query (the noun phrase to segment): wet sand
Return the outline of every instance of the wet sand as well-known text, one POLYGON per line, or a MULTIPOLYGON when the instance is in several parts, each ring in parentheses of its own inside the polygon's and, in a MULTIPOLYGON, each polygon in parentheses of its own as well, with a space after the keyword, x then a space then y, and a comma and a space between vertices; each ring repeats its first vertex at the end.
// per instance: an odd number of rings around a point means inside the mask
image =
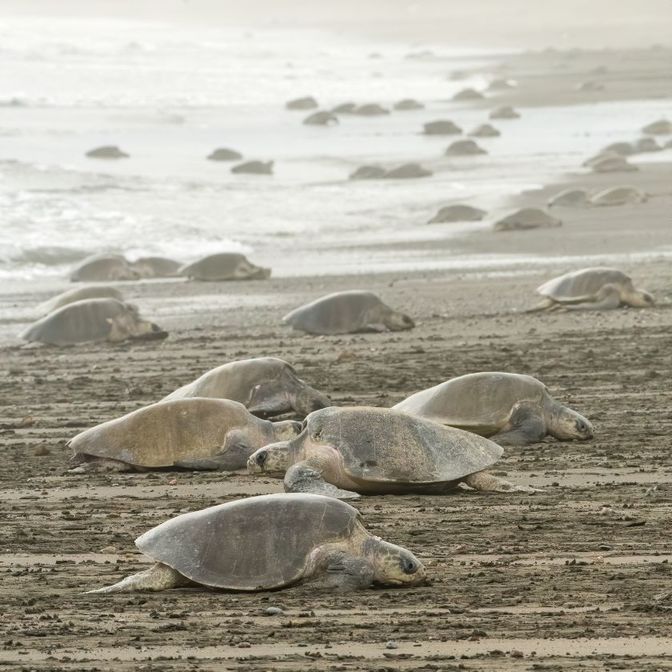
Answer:
MULTIPOLYGON (((48 289, 11 295, 16 321, 3 324, 0 444, 6 463, 0 475, 3 618, 0 622, 0 664, 7 669, 234 670, 555 670, 672 670, 672 578, 669 524, 672 507, 670 380, 672 373, 670 233, 670 165, 661 163, 621 176, 565 176, 543 191, 512 197, 511 206, 538 205, 566 185, 634 184, 658 195, 643 205, 583 210, 557 209, 565 224, 559 229, 506 233, 479 231, 444 244, 475 257, 505 251, 516 258, 496 271, 473 267, 448 271, 414 272, 272 279, 268 282, 197 284, 172 281, 127 285, 126 294, 172 335, 162 343, 66 348, 19 347, 11 335, 20 329, 30 307, 50 295, 48 289), (465 491, 446 496, 368 497, 357 503, 371 532, 413 550, 427 565, 432 584, 414 589, 333 593, 307 585, 276 593, 226 594, 194 589, 135 595, 81 595, 145 566, 146 561, 134 549, 133 538, 167 517, 248 495, 281 491, 281 482, 233 474, 183 472, 84 476, 67 475, 67 439, 85 428, 157 400, 208 369, 231 360, 264 355, 280 356, 295 365, 300 375, 338 404, 392 405, 410 393, 457 375, 480 370, 505 370, 538 376, 557 398, 586 415, 595 424, 596 438, 587 444, 547 440, 535 446, 508 449, 494 473, 544 489, 533 495, 488 495, 465 491), (659 298, 659 306, 649 310, 528 314, 537 284, 595 254, 606 255, 659 298), (359 287, 374 289, 389 304, 415 317, 417 329, 400 333, 315 338, 290 331, 279 322, 287 310, 324 292, 359 287), (547 263, 528 265, 525 256, 545 253, 547 263), (264 616, 269 605, 283 608, 284 616, 264 616)), ((417 254, 442 254, 433 242, 417 254)))

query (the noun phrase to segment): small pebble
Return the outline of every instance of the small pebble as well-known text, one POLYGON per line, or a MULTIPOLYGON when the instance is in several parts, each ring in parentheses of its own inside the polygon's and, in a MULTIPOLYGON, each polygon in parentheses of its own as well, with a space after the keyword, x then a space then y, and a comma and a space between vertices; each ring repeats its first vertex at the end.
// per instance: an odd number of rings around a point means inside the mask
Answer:
POLYGON ((286 613, 281 608, 271 606, 273 607, 269 607, 264 610, 264 614, 268 616, 284 615, 286 613))
POLYGON ((398 644, 394 641, 391 640, 387 642, 385 646, 386 649, 396 649, 398 648, 398 644))

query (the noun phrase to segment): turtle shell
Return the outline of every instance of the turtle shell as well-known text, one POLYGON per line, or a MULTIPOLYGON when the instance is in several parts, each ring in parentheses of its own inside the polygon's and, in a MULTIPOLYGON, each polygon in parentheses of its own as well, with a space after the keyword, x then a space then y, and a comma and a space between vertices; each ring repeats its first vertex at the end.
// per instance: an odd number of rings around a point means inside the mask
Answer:
POLYGON ((342 457, 344 470, 349 477, 362 483, 375 484, 429 484, 454 482, 494 464, 504 452, 501 447, 483 437, 394 410, 369 407, 332 407, 311 413, 307 418, 306 427, 300 436, 290 443, 290 462, 295 463, 305 458, 313 446, 326 446, 339 452, 342 457))
POLYGON ((83 300, 97 298, 111 298, 123 301, 123 296, 120 291, 112 287, 101 285, 90 285, 92 286, 77 287, 66 291, 44 302, 37 307, 37 313, 40 315, 46 315, 66 305, 83 300))
POLYGON ((347 540, 357 528, 362 528, 357 510, 337 499, 312 494, 274 494, 248 498, 181 515, 165 522, 137 538, 135 543, 139 550, 154 560, 170 566, 184 576, 202 585, 225 589, 252 591, 278 588, 295 583, 301 579, 312 551, 323 544, 347 540))
POLYGON ((360 289, 329 294, 294 310, 283 317, 283 322, 297 329, 314 334, 331 334, 354 333, 364 330, 370 323, 369 316, 371 311, 385 305, 374 293, 360 289))
POLYGON ((218 253, 206 257, 189 264, 182 266, 179 270, 179 274, 196 280, 217 281, 239 279, 238 272, 241 267, 246 268, 249 272, 244 276, 248 278, 260 276, 268 277, 270 271, 266 276, 266 270, 252 264, 243 254, 235 253, 218 253))
POLYGON ((550 298, 558 302, 569 301, 576 301, 577 299, 594 297, 605 284, 613 284, 618 286, 631 285, 631 279, 626 274, 619 270, 605 267, 596 267, 573 271, 548 281, 537 288, 537 293, 550 298))
POLYGON ((79 300, 64 306, 35 322, 20 334, 21 338, 30 341, 35 341, 55 345, 71 345, 79 343, 106 341, 110 333, 111 327, 109 320, 126 313, 131 313, 138 319, 137 311, 134 306, 112 298, 79 300))
POLYGON ((620 186, 606 189, 595 194, 591 199, 591 204, 601 206, 612 206, 628 204, 641 203, 647 201, 647 195, 639 189, 629 186, 620 186))
POLYGON ((138 275, 124 257, 120 255, 95 255, 82 261, 80 265, 73 270, 70 276, 70 281, 87 281, 94 282, 99 281, 132 280, 137 279, 138 275))
POLYGON ((213 457, 222 451, 228 433, 235 429, 245 429, 255 425, 263 433, 263 426, 271 424, 252 416, 243 405, 231 400, 195 398, 155 403, 81 432, 67 443, 73 451, 73 457, 87 456, 111 459, 138 467, 157 468, 174 466, 185 461, 213 457))
POLYGON ((394 406, 394 409, 454 427, 464 429, 485 436, 491 436, 499 431, 505 426, 514 405, 519 402, 526 401, 541 406, 547 393, 544 384, 528 375, 493 372, 481 372, 461 376, 416 393, 394 406))

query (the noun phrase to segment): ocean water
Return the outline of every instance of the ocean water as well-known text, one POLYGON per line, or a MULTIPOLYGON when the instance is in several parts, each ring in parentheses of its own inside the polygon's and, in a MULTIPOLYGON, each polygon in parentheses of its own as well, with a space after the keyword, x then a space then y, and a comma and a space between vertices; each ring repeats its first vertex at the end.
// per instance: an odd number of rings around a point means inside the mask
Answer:
POLYGON ((187 261, 217 251, 243 251, 255 262, 272 267, 276 276, 437 267, 469 268, 478 263, 500 267, 503 260, 454 258, 444 245, 441 255, 421 253, 410 243, 443 239, 490 226, 492 219, 477 224, 424 226, 439 206, 462 199, 501 215, 507 197, 578 167, 585 157, 611 141, 636 138, 635 129, 666 112, 665 100, 572 107, 572 115, 559 108, 526 109, 524 120, 495 122, 504 132, 501 138, 478 140, 490 152, 484 157, 451 159, 442 155, 452 138, 421 136, 423 122, 448 117, 467 130, 486 120, 486 112, 451 102, 452 94, 464 87, 484 88, 488 79, 481 75, 455 81, 449 73, 476 66, 494 68, 501 55, 484 50, 452 51, 431 44, 432 55, 408 44, 372 44, 370 40, 307 30, 207 28, 111 21, 0 19, 0 279, 6 287, 13 281, 63 279, 72 265, 89 254, 115 251, 129 256, 164 255, 187 261), (424 102, 426 109, 372 118, 343 116, 338 126, 326 128, 301 125, 308 112, 287 111, 284 102, 303 95, 314 95, 325 109, 347 101, 388 105, 408 96, 424 102), (346 177, 359 165, 374 162, 389 166, 415 160, 435 171, 432 178, 419 180, 350 182, 346 177), (221 146, 237 149, 248 159, 275 160, 274 177, 231 175, 231 164, 206 161, 207 154, 221 146), (115 161, 88 159, 84 152, 103 144, 119 145, 131 158, 115 161))

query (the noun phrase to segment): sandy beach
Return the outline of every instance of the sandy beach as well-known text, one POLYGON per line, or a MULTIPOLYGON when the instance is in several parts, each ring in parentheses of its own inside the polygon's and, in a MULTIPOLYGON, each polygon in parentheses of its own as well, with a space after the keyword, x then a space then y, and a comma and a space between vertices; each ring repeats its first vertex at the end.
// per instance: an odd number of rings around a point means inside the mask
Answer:
MULTIPOLYGON (((390 223, 391 234, 306 244, 306 272, 276 254, 279 271, 269 281, 198 283, 173 280, 118 284, 126 297, 171 334, 165 341, 61 348, 23 345, 16 334, 32 320, 35 305, 69 286, 63 276, 6 277, 0 322, 0 449, 6 460, 0 478, 3 617, 0 621, 0 668, 10 670, 416 670, 672 670, 672 543, 669 532, 672 497, 670 378, 672 374, 672 149, 633 157, 638 172, 595 175, 580 165, 604 143, 603 136, 578 136, 558 166, 540 148, 538 179, 506 179, 512 153, 493 149, 486 174, 493 191, 469 188, 443 199, 403 185, 413 199, 385 200, 387 208, 403 202, 404 228, 376 214, 376 201, 367 194, 372 229, 390 223), (468 372, 497 370, 531 374, 544 382, 555 397, 583 413, 595 425, 595 439, 588 443, 551 440, 523 448, 507 448, 494 473, 543 490, 534 494, 484 494, 463 490, 447 496, 373 496, 356 502, 370 532, 413 550, 427 567, 430 585, 415 588, 336 593, 306 585, 271 593, 235 594, 186 589, 139 595, 82 595, 147 566, 133 544, 135 537, 171 516, 251 495, 283 491, 281 481, 241 473, 181 472, 68 475, 66 441, 81 430, 154 402, 209 369, 231 360, 274 355, 294 364, 300 376, 340 405, 391 406, 413 392, 468 372), (289 329, 280 320, 291 309, 330 291, 372 289, 388 304, 414 317, 416 328, 406 332, 313 337, 289 329), (616 265, 657 297, 651 309, 526 313, 537 301, 535 287, 562 272, 590 265, 616 265), (597 191, 617 185, 634 185, 651 196, 644 204, 598 208, 552 208, 562 227, 497 233, 491 229, 495 217, 519 207, 544 207, 550 197, 571 186, 597 191), (489 218, 473 227, 425 224, 440 206, 458 202, 488 206, 489 218), (505 194, 495 183, 498 173, 511 189, 505 194), (265 615, 269 606, 281 607, 284 615, 265 615)), ((610 141, 638 138, 641 110, 652 109, 645 122, 672 115, 671 47, 651 48, 646 30, 638 29, 639 40, 623 40, 623 50, 544 48, 530 39, 532 51, 498 57, 495 67, 475 65, 469 78, 494 73, 516 80, 518 87, 497 95, 497 102, 521 109, 521 120, 496 124, 524 138, 526 126, 555 117, 534 117, 539 106, 570 116, 577 106, 624 106, 610 141), (604 90, 578 93, 575 86, 603 66, 604 90)), ((466 118, 483 120, 491 101, 464 104, 466 118)), ((415 39, 397 25, 384 39, 415 39)), ((440 175, 451 172, 451 162, 437 158, 434 167, 440 175)), ((275 266, 271 244, 259 256, 275 266)), ((555 132, 550 124, 538 137, 555 132)))

